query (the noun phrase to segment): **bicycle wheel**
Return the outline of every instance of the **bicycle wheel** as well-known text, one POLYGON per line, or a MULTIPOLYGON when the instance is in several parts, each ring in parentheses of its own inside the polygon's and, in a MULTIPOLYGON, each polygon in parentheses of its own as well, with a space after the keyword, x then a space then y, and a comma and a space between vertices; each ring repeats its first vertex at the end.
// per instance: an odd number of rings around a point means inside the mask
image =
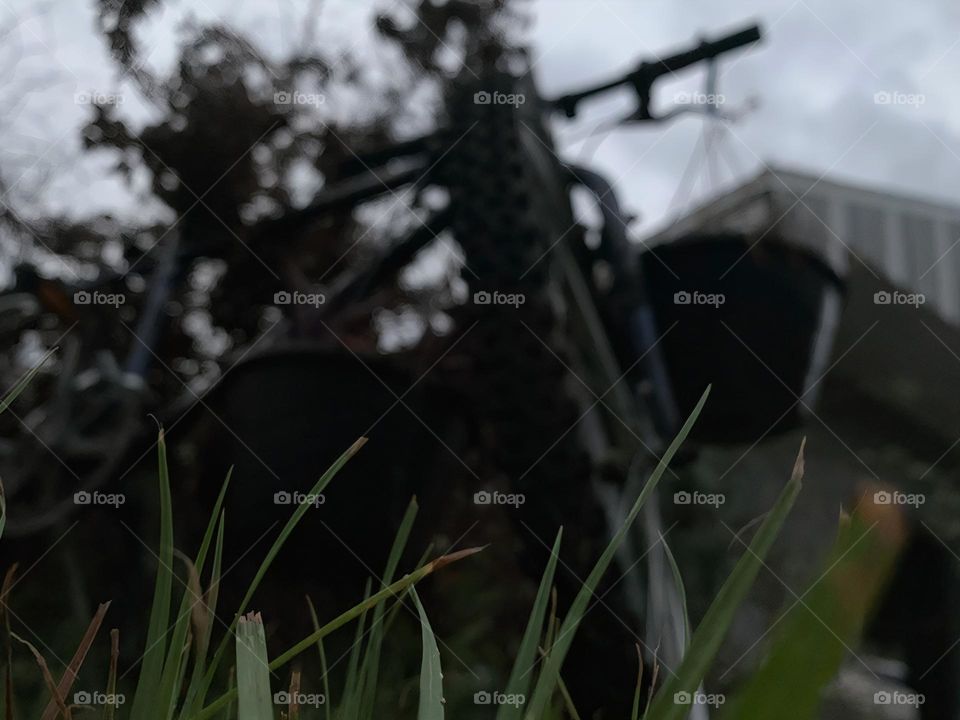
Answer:
MULTIPOLYGON (((441 176, 449 190, 453 218, 452 232, 466 256, 461 276, 468 286, 470 295, 457 320, 468 331, 461 343, 473 364, 470 395, 485 453, 494 460, 501 477, 489 479, 489 489, 524 496, 515 518, 524 548, 522 563, 534 577, 541 572, 559 526, 565 527, 564 567, 556 578, 564 602, 571 602, 609 538, 604 515, 591 486, 597 463, 591 461, 587 424, 594 397, 582 397, 583 382, 572 365, 566 302, 552 253, 560 243, 582 243, 582 231, 574 222, 565 172, 554 152, 529 81, 493 71, 477 81, 458 84, 449 102, 448 157, 441 176)), ((613 595, 585 618, 566 666, 578 709, 587 717, 600 707, 626 709, 635 680, 633 638, 624 618, 630 615, 613 595)), ((597 593, 601 595, 614 583, 608 580, 597 593)))

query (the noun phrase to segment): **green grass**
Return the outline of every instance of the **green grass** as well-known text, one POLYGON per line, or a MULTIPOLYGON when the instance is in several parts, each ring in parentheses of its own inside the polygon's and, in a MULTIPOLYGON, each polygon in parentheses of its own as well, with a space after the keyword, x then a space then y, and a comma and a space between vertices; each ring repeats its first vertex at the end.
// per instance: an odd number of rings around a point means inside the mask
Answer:
MULTIPOLYGON (((386 640, 402 602, 412 601, 420 627, 421 660, 416 720, 443 720, 447 711, 440 651, 427 612, 414 587, 426 577, 479 551, 473 548, 421 562, 406 574, 394 580, 419 508, 411 501, 388 557, 381 585, 350 609, 321 625, 310 603, 314 631, 275 657, 269 657, 261 617, 247 607, 283 546, 308 509, 308 501, 297 507, 264 557, 228 627, 211 653, 226 523, 223 506, 230 480, 225 480, 194 558, 175 552, 174 521, 164 435, 158 437, 159 558, 143 656, 131 702, 119 708, 104 706, 100 717, 139 720, 271 720, 278 717, 365 720, 395 715, 395 708, 376 707, 386 640), (293 669, 281 684, 277 674, 310 649, 320 652, 324 702, 302 707, 296 701, 303 696, 299 669, 293 669), (336 703, 332 695, 323 640, 353 622, 354 641, 336 703), (174 563, 180 561, 186 568, 185 589, 176 603, 174 563)), ((595 590, 645 503, 649 501, 675 453, 688 435, 709 395, 706 391, 642 489, 624 523, 600 557, 563 618, 557 618, 554 578, 562 546, 562 528, 557 535, 506 684, 506 693, 526 701, 497 708, 496 720, 537 720, 579 716, 560 673, 595 590)), ((675 701, 677 694, 698 692, 740 607, 801 490, 803 471, 802 445, 792 474, 691 637, 682 663, 661 683, 656 665, 651 670, 651 690, 645 701, 641 696, 642 660, 633 705, 633 720, 681 720, 690 708, 675 701)), ((791 719, 814 719, 820 691, 836 670, 841 656, 835 643, 826 643, 804 611, 793 611, 756 676, 742 687, 723 716, 734 718, 773 718, 789 699, 782 688, 788 687, 804 700, 792 705, 791 719), (801 661, 794 659, 794 648, 802 648, 801 661)), ((853 552, 866 530, 857 515, 841 531, 834 557, 842 572, 867 574, 869 581, 852 588, 838 575, 813 593, 812 601, 823 615, 838 620, 844 646, 855 644, 870 606, 883 584, 884 571, 866 572, 866 553, 884 551, 883 571, 890 568, 899 543, 889 533, 853 552)), ((108 608, 98 610, 62 678, 54 679, 40 651, 11 632, 5 594, 13 579, 10 572, 4 584, 2 628, 6 644, 4 718, 16 720, 12 643, 18 639, 35 659, 48 694, 43 720, 80 716, 69 700, 72 684, 97 636, 108 608)), ((308 494, 320 494, 366 441, 360 438, 320 478, 308 494)), ((114 629, 104 691, 117 692, 118 634, 114 629)), ((2 411, 26 385, 29 376, 3 399, 2 411)), ((670 557, 678 584, 681 573, 670 557)), ((0 532, 4 507, 0 493, 0 532)))

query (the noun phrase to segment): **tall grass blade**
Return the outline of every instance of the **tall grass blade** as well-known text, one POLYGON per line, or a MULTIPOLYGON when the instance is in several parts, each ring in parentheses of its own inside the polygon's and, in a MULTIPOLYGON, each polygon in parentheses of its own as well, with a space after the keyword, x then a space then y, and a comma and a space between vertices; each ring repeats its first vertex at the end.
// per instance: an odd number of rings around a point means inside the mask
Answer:
POLYGON ((655 697, 648 716, 656 720, 679 720, 687 715, 691 706, 674 701, 678 693, 692 694, 697 691, 727 632, 737 609, 749 590, 801 489, 804 465, 804 440, 798 454, 791 477, 773 508, 767 515, 747 549, 717 594, 693 636, 688 652, 676 672, 668 678, 655 697))
MULTIPOLYGON (((341 713, 344 717, 356 718, 361 698, 364 691, 360 674, 360 658, 363 646, 364 630, 366 626, 367 611, 361 614, 355 633, 354 641, 351 647, 348 662, 341 713)), ((370 597, 371 581, 368 579, 365 585, 363 599, 366 600, 370 597)))
POLYGON ((164 660, 166 652, 166 635, 169 625, 173 576, 173 514, 164 431, 160 429, 158 439, 158 452, 160 503, 160 545, 158 555, 158 566, 145 650, 130 715, 131 720, 156 720, 155 712, 157 708, 158 692, 161 686, 164 660))
POLYGON ((819 717, 824 688, 835 676, 844 660, 854 653, 871 610, 884 588, 906 536, 903 516, 895 506, 873 504, 871 491, 867 501, 850 516, 842 518, 837 539, 827 561, 826 570, 787 612, 779 627, 769 653, 760 667, 722 709, 721 718, 743 720, 777 719, 794 720, 812 720, 819 717))
MULTIPOLYGON (((562 527, 558 532, 530 614, 507 684, 506 694, 516 697, 522 695, 526 697, 529 691, 538 655, 538 643, 542 633, 550 599, 551 590, 562 538, 562 527)), ((505 703, 500 705, 497 714, 497 720, 511 720, 521 717, 522 710, 519 705, 505 703)))
POLYGON ((225 513, 221 510, 218 524, 215 548, 209 586, 202 603, 194 607, 193 620, 196 644, 192 674, 180 716, 183 720, 199 710, 205 700, 204 683, 208 651, 216 614, 222 562, 225 527, 225 513))
POLYGON ((444 705, 440 656, 436 640, 425 611, 415 589, 411 589, 411 595, 418 612, 421 627, 422 657, 419 688, 420 690, 417 720, 444 720, 444 705))
POLYGON ((622 526, 606 548, 573 602, 561 626, 560 631, 536 684, 525 717, 538 720, 544 716, 548 705, 558 685, 560 670, 591 597, 601 578, 609 566, 616 552, 646 501, 655 489, 673 456, 689 434, 706 401, 710 391, 708 387, 675 438, 671 443, 648 480, 622 526))
MULTIPOLYGON (((362 669, 364 691, 358 717, 362 720, 373 720, 373 713, 379 678, 380 657, 384 632, 384 616, 386 605, 381 603, 375 607, 367 648, 362 669)), ((390 551, 382 580, 382 585, 389 585, 393 580, 418 511, 418 506, 415 496, 409 504, 402 520, 390 551)))
MULTIPOLYGON (((332 700, 330 693, 330 689, 328 673, 329 673, 326 655, 322 637, 317 640, 317 645, 320 662, 320 668, 325 700, 324 705, 325 716, 326 720, 330 720, 332 700)), ((316 611, 311 599, 308 595, 306 598, 314 631, 318 631, 320 627, 316 611)))
MULTIPOLYGON (((239 617, 245 612, 249 603, 276 556, 306 512, 313 506, 306 498, 296 509, 268 551, 237 610, 236 615, 229 626, 210 663, 201 693, 205 695, 220 664, 230 638, 234 631, 239 617)), ((334 462, 314 485, 307 495, 320 495, 332 479, 342 468, 363 446, 367 442, 367 438, 361 437, 334 462)))
POLYGON ((191 562, 187 557, 181 556, 188 570, 188 582, 176 618, 167 655, 165 660, 161 685, 157 692, 156 705, 159 717, 165 720, 173 717, 180 693, 186 662, 184 651, 186 647, 191 622, 197 615, 196 608, 201 608, 204 604, 199 578, 203 570, 232 474, 232 467, 222 485, 203 536, 195 561, 191 562))

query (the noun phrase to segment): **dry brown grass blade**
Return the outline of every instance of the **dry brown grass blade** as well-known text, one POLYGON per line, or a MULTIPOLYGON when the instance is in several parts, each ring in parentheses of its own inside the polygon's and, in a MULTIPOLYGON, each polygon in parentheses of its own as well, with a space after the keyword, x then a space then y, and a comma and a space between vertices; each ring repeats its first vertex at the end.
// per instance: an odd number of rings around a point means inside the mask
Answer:
POLYGON ((194 636, 200 643, 206 636, 206 631, 209 626, 207 599, 203 591, 200 577, 196 567, 191 559, 179 551, 175 551, 176 555, 183 561, 187 569, 187 591, 191 601, 191 620, 194 631, 194 636))
POLYGON ((651 683, 646 703, 642 717, 645 719, 647 717, 657 686, 657 682, 659 675, 660 666, 657 660, 657 654, 659 651, 659 643, 655 652, 651 678, 651 683))
POLYGON ((291 674, 291 678, 289 690, 289 720, 297 720, 300 716, 300 708, 298 702, 301 684, 301 674, 299 670, 294 670, 291 674))
POLYGON ((2 614, 2 623, 6 656, 6 664, 4 676, 5 696, 6 720, 14 720, 14 701, 12 667, 12 649, 10 620, 7 605, 7 598, 12 587, 18 566, 15 562, 6 572, 0 593, 0 614, 2 614))
MULTIPOLYGON (((68 697, 76 677, 97 634, 110 604, 109 602, 100 604, 79 645, 58 684, 58 695, 62 698, 68 697)), ((41 720, 55 720, 58 711, 58 707, 54 699, 50 700, 41 717, 41 720)))
POLYGON ((470 548, 444 555, 432 561, 425 566, 429 570, 424 574, 429 574, 455 562, 483 551, 487 546, 470 548))
POLYGON ((10 633, 12 637, 26 646, 32 653, 41 670, 44 680, 61 715, 67 720, 72 720, 71 709, 66 705, 64 697, 60 693, 47 664, 45 660, 38 650, 29 642, 19 636, 15 633, 10 633))
MULTIPOLYGON (((106 694, 111 698, 115 697, 119 654, 119 630, 115 628, 110 632, 111 642, 111 653, 106 694)), ((105 720, 113 720, 116 704, 109 702, 105 706, 103 716, 105 720)))

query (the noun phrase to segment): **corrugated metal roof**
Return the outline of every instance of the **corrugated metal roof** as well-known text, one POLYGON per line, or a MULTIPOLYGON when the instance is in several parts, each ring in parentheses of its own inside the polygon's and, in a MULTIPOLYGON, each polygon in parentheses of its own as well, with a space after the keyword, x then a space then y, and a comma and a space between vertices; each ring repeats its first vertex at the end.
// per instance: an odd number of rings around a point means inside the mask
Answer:
POLYGON ((757 243, 774 238, 811 250, 842 275, 854 263, 905 291, 923 293, 929 306, 953 325, 960 324, 960 206, 780 168, 768 168, 746 183, 707 202, 681 218, 649 236, 643 243, 649 246, 678 240, 687 235, 726 231, 743 232, 757 243))

